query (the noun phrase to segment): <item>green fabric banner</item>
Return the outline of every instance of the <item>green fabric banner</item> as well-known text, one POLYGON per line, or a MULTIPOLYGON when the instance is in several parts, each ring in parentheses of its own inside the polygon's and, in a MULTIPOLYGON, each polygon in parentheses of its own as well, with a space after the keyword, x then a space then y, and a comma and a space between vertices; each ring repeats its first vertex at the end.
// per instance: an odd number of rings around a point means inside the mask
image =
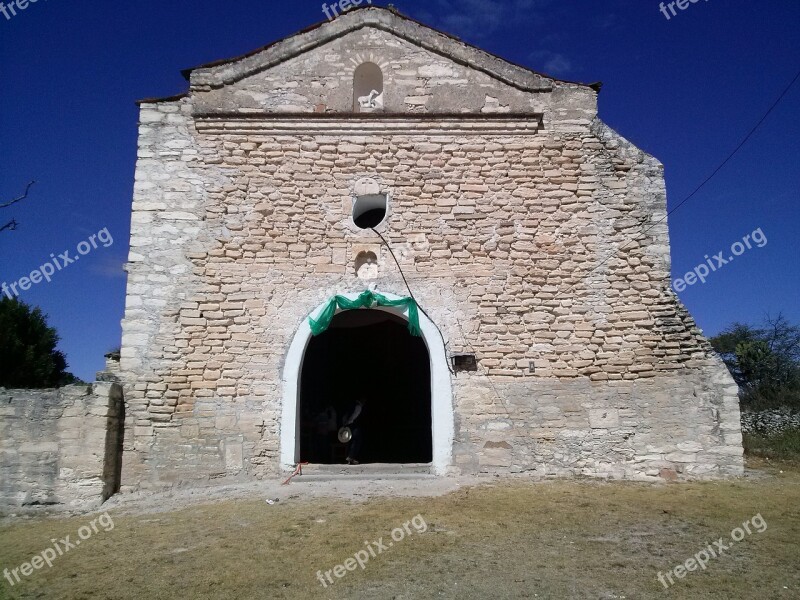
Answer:
POLYGON ((328 328, 338 308, 344 310, 363 308, 370 308, 374 306, 407 307, 408 313, 408 328, 410 333, 415 336, 421 336, 418 309, 417 305, 413 298, 407 297, 392 300, 380 294, 365 289, 356 299, 352 300, 340 295, 333 296, 316 319, 309 317, 310 328, 314 336, 318 335, 328 328))

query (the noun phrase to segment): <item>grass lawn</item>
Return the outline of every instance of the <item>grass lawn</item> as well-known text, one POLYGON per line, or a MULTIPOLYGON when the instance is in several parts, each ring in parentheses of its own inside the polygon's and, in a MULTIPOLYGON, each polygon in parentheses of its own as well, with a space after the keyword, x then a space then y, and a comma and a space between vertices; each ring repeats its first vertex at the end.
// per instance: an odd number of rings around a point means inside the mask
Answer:
MULTIPOLYGON (((756 462, 761 474, 737 481, 657 485, 584 481, 525 482, 496 479, 494 483, 432 498, 376 498, 363 502, 295 498, 270 506, 263 500, 229 501, 163 513, 114 516, 114 530, 100 531, 13 587, 0 578, 0 598, 123 600, 128 599, 415 598, 800 598, 800 466, 796 463, 756 462), (768 525, 765 531, 748 535, 702 569, 690 572, 665 591, 656 575, 683 563, 719 537, 730 543, 731 531, 758 513, 768 525), (330 570, 366 547, 367 541, 376 553, 366 564, 323 588, 315 572, 330 570), (392 530, 420 514, 427 530, 421 533, 411 523, 403 539, 388 547, 392 530), (387 549, 380 553, 374 542, 381 538, 387 549)), ((74 542, 78 529, 97 515, 71 518, 37 518, 0 528, 0 568, 15 568, 68 534, 74 542)), ((300 482, 292 490, 302 495, 300 482)))

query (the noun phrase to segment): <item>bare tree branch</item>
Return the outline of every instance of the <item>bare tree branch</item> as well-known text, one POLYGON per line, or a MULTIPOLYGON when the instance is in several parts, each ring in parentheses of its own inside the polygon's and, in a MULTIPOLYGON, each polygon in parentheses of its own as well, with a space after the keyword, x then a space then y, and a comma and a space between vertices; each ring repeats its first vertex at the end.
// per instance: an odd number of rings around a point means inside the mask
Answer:
POLYGON ((13 220, 0 227, 0 232, 1 232, 7 229, 10 230, 14 230, 17 228, 18 224, 15 219, 11 219, 13 220))
POLYGON ((29 190, 34 183, 35 185, 35 180, 31 180, 27 185, 25 191, 23 195, 8 202, 0 205, 0 209, 8 207, 27 198, 29 190))
MULTIPOLYGON (((0 209, 6 208, 23 200, 27 198, 30 189, 35 182, 35 180, 31 180, 27 185, 23 194, 20 196, 0 205, 0 209)), ((17 221, 13 219, 7 223, 0 228, 0 232, 7 230, 13 230, 17 229, 18 225, 17 221)))

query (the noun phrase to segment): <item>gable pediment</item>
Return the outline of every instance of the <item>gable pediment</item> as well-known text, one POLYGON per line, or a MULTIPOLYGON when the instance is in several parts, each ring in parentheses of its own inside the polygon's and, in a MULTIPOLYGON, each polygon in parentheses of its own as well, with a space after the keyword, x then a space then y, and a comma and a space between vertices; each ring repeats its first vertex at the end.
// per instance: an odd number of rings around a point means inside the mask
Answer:
POLYGON ((359 111, 358 98, 377 98, 379 109, 388 113, 460 113, 464 114, 509 113, 534 113, 541 109, 541 95, 552 93, 556 87, 567 87, 590 91, 589 86, 557 80, 513 64, 386 9, 368 7, 353 10, 337 18, 241 57, 200 66, 184 73, 190 80, 195 114, 350 113, 359 111), (363 96, 354 89, 356 68, 368 62, 380 68, 385 91, 367 89, 363 96))
POLYGON ((384 31, 428 51, 487 74, 507 84, 529 92, 550 91, 555 79, 516 65, 392 11, 375 6, 352 10, 338 18, 276 42, 246 55, 203 65, 184 71, 193 86, 217 87, 234 83, 257 73, 327 44, 336 39, 363 28, 371 28, 384 31))

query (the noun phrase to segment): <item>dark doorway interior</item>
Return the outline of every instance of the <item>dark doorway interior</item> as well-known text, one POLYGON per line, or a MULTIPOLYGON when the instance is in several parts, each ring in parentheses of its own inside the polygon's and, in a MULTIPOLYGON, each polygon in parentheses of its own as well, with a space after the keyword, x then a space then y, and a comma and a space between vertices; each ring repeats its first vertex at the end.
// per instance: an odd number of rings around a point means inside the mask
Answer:
POLYGON ((325 332, 311 339, 305 353, 300 382, 301 461, 322 464, 345 463, 346 446, 337 441, 336 432, 353 408, 359 396, 365 399, 362 418, 363 445, 358 460, 362 463, 426 463, 432 461, 430 373, 429 354, 422 338, 412 336, 408 331, 406 320, 381 310, 357 309, 340 312, 325 332))

